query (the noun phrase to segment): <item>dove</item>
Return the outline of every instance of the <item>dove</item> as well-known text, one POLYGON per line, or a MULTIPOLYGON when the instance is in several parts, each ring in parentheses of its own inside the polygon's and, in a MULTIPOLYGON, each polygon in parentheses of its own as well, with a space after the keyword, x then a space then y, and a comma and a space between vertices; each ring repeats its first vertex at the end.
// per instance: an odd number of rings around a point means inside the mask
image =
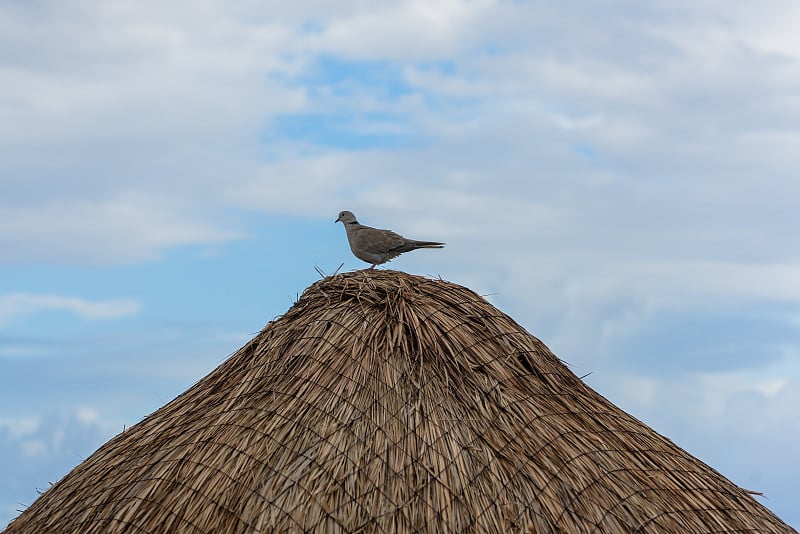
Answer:
POLYGON ((387 262, 403 253, 420 248, 442 248, 445 243, 426 241, 420 241, 408 239, 392 231, 365 226, 359 223, 355 215, 349 211, 341 211, 335 222, 343 222, 352 253, 358 258, 372 265, 368 269, 372 269, 377 265, 387 262))

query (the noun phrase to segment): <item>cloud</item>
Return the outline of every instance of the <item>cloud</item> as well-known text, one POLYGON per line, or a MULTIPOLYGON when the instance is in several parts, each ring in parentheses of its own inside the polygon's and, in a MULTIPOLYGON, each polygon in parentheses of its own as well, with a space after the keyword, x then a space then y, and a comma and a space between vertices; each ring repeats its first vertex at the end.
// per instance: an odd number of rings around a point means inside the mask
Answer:
MULTIPOLYGON (((793 192, 798 194, 795 131, 796 50, 764 31, 779 20, 728 9, 724 17, 690 3, 646 3, 622 13, 587 5, 569 18, 555 8, 516 2, 343 3, 335 11, 314 3, 270 8, 269 16, 253 6, 207 2, 187 9, 84 4, 67 13, 46 2, 37 8, 6 7, 8 48, 28 51, 0 75, 12 106, 0 107, 0 143, 7 180, 0 186, 1 262, 54 260, 66 263, 125 263, 152 260, 170 247, 235 239, 246 233, 241 209, 308 215, 338 212, 338 204, 361 193, 365 203, 383 200, 372 189, 410 189, 421 199, 468 183, 468 193, 508 200, 531 197, 574 221, 551 238, 579 233, 585 243, 635 244, 608 248, 608 255, 640 250, 646 255, 693 256, 698 248, 775 254, 768 234, 781 235, 793 192), (392 146, 399 139, 417 139, 419 146, 392 146)), ((472 214, 442 205, 439 224, 465 228, 472 214)), ((528 234, 531 226, 517 223, 515 239, 528 234)))
POLYGON ((472 2, 453 0, 432 3, 420 0, 401 3, 376 3, 371 8, 348 13, 330 19, 313 42, 314 49, 342 56, 361 59, 400 60, 427 59, 454 56, 463 50, 465 40, 470 40, 486 15, 491 15, 492 10, 497 10, 499 4, 490 0, 480 0, 472 2))
POLYGON ((21 51, 0 70, 0 157, 4 179, 0 184, 0 262, 52 261, 74 264, 112 264, 151 260, 167 247, 232 239, 238 236, 218 199, 220 192, 262 156, 257 136, 267 114, 295 110, 304 100, 302 91, 272 79, 295 68, 284 47, 292 42, 280 25, 252 25, 211 3, 192 6, 181 13, 158 6, 131 8, 83 2, 73 10, 64 11, 54 2, 35 4, 4 4, 0 12, 4 49, 21 51))
POLYGON ((180 207, 181 200, 169 202, 156 197, 135 193, 118 193, 112 198, 79 200, 57 199, 41 204, 0 207, 0 225, 4 230, 0 235, 0 262, 12 264, 21 261, 44 261, 61 264, 122 264, 158 258, 163 249, 200 243, 215 243, 240 237, 242 232, 217 227, 205 221, 202 215, 180 207))
POLYGON ((114 319, 135 314, 140 310, 141 306, 136 299, 120 299, 101 301, 90 301, 76 297, 48 294, 13 293, 0 296, 0 327, 4 326, 18 318, 46 311, 68 311, 84 319, 94 320, 99 319, 114 319))
POLYGON ((105 441, 114 432, 100 426, 97 421, 86 416, 90 412, 96 413, 91 407, 79 407, 76 412, 50 413, 40 416, 24 416, 0 419, 0 455, 3 459, 3 476, 0 480, 0 525, 4 525, 38 497, 39 493, 58 480, 105 441))
POLYGON ((600 387, 610 393, 610 399, 742 487, 766 493, 757 499, 795 527, 800 523, 794 488, 797 472, 792 468, 796 454, 793 445, 800 437, 800 420, 795 408, 800 400, 800 386, 796 348, 794 354, 789 353, 758 372, 746 371, 700 373, 678 379, 621 373, 601 378, 594 374, 588 381, 598 388, 597 380, 604 382, 600 387))

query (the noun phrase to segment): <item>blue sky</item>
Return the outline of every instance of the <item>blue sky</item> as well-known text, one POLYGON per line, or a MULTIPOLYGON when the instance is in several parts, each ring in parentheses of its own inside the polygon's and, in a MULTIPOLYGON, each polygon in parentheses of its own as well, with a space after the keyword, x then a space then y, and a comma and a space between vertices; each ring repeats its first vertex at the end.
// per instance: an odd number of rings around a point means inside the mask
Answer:
POLYGON ((390 268, 449 279, 478 291, 541 339, 595 389, 743 487, 765 493, 761 501, 793 526, 800 527, 796 483, 800 476, 795 447, 800 439, 800 176, 799 41, 800 7, 788 0, 764 3, 694 2, 551 3, 495 1, 319 2, 71 2, 0 3, 0 525, 117 432, 166 403, 206 374, 283 311, 323 272, 364 267, 350 255, 337 213, 348 208, 367 224, 448 243, 443 251, 421 251, 395 259, 390 268))

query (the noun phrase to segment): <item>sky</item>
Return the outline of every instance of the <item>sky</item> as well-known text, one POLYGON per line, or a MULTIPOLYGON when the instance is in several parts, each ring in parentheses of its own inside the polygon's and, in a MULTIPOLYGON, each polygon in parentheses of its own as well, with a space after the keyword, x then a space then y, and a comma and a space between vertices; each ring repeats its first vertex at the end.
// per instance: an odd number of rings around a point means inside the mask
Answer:
POLYGON ((0 1, 0 527, 115 434, 162 406, 214 369, 272 319, 284 313, 318 274, 366 267, 350 254, 337 212, 351 209, 365 225, 392 229, 412 238, 447 242, 446 248, 409 253, 388 264, 390 268, 454 281, 478 292, 544 342, 594 389, 742 487, 765 494, 755 498, 799 529, 797 444, 800 438, 800 123, 800 7, 795 1, 670 0, 544 2, 519 0, 279 1, 229 0, 113 1, 0 1))

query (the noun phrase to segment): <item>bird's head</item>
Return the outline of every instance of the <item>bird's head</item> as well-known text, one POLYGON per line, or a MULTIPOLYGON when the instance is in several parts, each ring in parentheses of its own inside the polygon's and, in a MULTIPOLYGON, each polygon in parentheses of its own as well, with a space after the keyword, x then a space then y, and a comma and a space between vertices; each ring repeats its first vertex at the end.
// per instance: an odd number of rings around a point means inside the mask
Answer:
POLYGON ((343 224, 357 223, 357 219, 353 213, 349 211, 343 211, 339 213, 338 217, 335 222, 343 222, 343 224))

